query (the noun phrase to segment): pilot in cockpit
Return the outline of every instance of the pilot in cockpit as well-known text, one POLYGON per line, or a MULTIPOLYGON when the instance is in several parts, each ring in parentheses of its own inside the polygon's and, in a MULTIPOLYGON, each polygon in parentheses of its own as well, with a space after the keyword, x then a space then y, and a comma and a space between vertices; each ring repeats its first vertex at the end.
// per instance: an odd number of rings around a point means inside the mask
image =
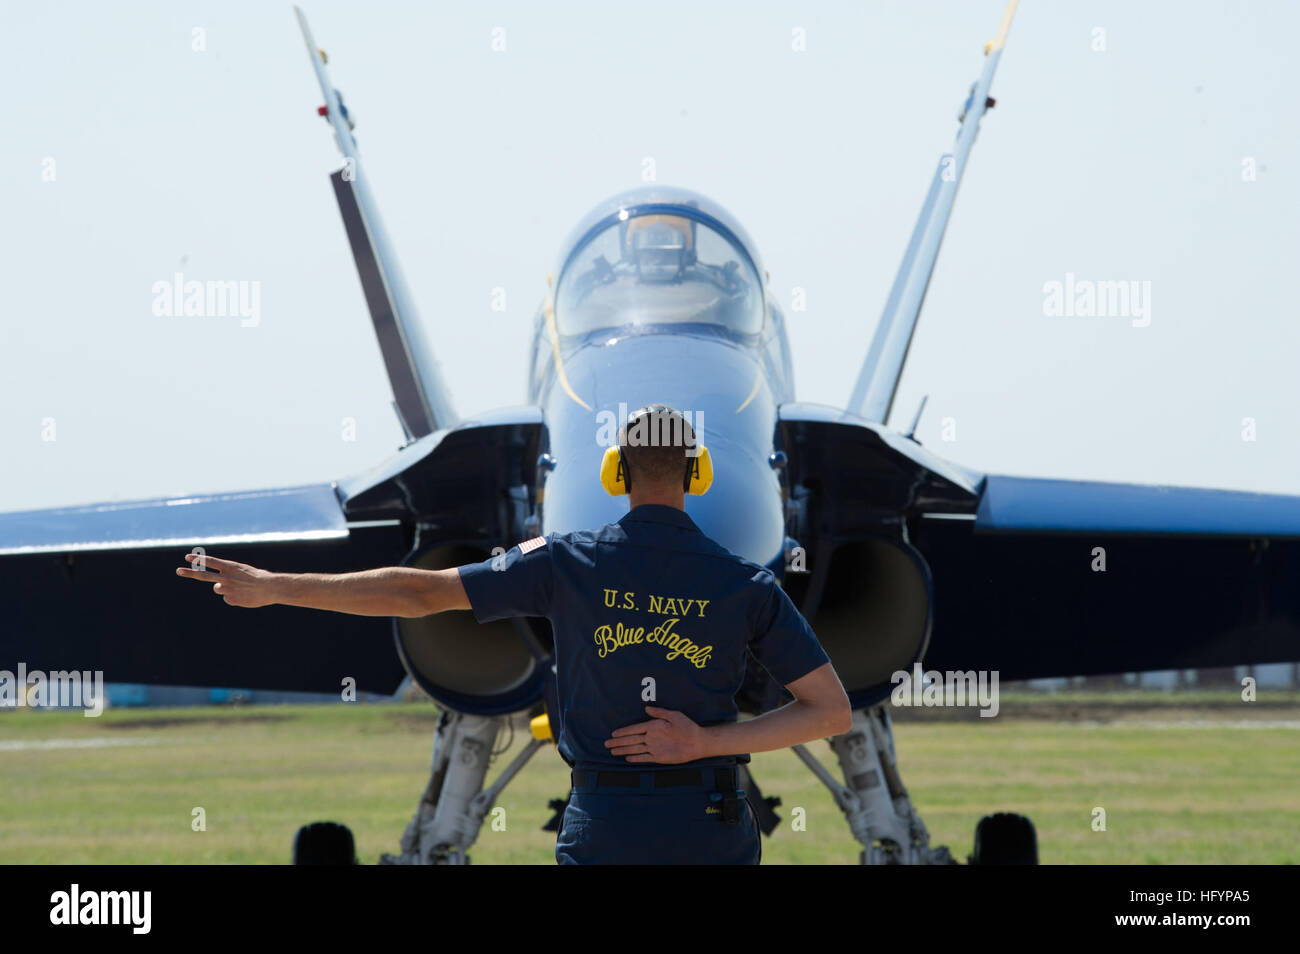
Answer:
POLYGON ((763 324, 762 290, 755 269, 732 239, 686 216, 654 213, 620 219, 588 240, 575 251, 562 271, 555 299, 559 333, 569 335, 634 325, 694 324, 715 326, 740 335, 758 334, 763 324))

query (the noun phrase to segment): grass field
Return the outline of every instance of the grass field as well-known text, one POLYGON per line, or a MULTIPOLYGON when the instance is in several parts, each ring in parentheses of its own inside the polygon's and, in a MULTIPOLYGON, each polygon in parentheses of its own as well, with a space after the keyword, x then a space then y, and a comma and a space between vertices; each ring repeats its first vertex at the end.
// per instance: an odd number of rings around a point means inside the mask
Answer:
MULTIPOLYGON (((77 712, 17 710, 0 711, 0 863, 283 863, 289 860, 293 834, 302 823, 324 819, 342 821, 354 831, 361 861, 373 864, 381 852, 394 852, 426 782, 436 710, 428 704, 360 706, 260 706, 108 711, 98 719, 77 712), (191 830, 194 808, 204 809, 207 831, 191 830)), ((945 710, 898 710, 895 730, 903 778, 935 841, 964 861, 970 852, 975 822, 985 813, 1002 809, 1028 814, 1037 826, 1042 863, 1296 863, 1300 852, 1300 696, 1265 692, 1250 705, 1219 693, 1033 696, 1003 692, 1000 716, 985 720, 945 710), (1093 809, 1106 809, 1106 831, 1093 831, 1093 809)), ((763 845, 764 863, 856 864, 858 848, 829 796, 791 752, 756 754, 751 767, 765 794, 781 796, 783 823, 763 845), (807 809, 807 831, 792 831, 788 812, 797 805, 807 809)), ((554 834, 538 830, 551 814, 545 803, 567 791, 567 770, 551 746, 541 750, 497 802, 505 811, 505 832, 485 826, 471 853, 474 863, 553 864, 554 834)), ((497 758, 491 779, 525 740, 516 732, 513 746, 497 758)), ((839 774, 825 742, 809 748, 839 774)))

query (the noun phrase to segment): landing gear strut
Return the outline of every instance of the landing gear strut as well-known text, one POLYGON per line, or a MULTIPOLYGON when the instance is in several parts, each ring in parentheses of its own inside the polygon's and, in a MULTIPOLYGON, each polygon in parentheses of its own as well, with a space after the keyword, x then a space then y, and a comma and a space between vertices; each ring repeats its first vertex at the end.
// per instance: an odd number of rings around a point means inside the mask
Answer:
POLYGON ((491 787, 484 789, 484 782, 498 734, 508 721, 508 716, 484 717, 443 709, 434 740, 431 779, 412 819, 401 838, 401 855, 381 855, 380 864, 409 864, 464 865, 470 863, 468 849, 477 838, 485 817, 500 793, 545 741, 533 738, 502 772, 491 787))
POLYGON ((853 835, 865 847, 860 854, 860 864, 956 864, 945 846, 930 847, 928 831, 912 804, 898 772, 890 717, 883 704, 853 711, 853 726, 849 731, 831 739, 830 744, 839 761, 845 780, 843 785, 802 745, 795 746, 794 751, 826 786, 843 812, 853 835))

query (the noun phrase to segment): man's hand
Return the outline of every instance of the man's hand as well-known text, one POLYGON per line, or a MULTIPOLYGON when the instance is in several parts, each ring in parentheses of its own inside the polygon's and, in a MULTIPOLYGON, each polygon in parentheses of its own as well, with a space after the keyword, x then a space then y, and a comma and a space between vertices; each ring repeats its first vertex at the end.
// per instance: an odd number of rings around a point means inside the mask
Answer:
POLYGON ((703 729, 686 715, 680 712, 646 705, 645 712, 653 718, 649 721, 615 729, 604 743, 613 755, 626 757, 627 762, 642 763, 677 764, 705 757, 703 729))
POLYGON ((221 595, 226 603, 235 606, 252 608, 270 605, 278 601, 272 587, 277 575, 242 563, 191 553, 184 557, 192 565, 202 557, 202 565, 207 565, 207 571, 186 567, 176 568, 177 575, 202 582, 212 582, 214 593, 221 595))

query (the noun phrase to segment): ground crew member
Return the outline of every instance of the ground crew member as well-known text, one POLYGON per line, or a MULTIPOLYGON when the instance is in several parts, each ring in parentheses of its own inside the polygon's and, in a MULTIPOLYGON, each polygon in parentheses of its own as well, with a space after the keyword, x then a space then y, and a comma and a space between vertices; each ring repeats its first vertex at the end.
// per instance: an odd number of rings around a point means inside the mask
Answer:
POLYGON ((554 632, 560 754, 572 768, 572 792, 557 836, 556 857, 560 864, 759 864, 761 834, 737 778, 738 766, 753 752, 777 749, 849 731, 852 712, 845 692, 816 636, 768 569, 737 557, 704 535, 684 511, 684 495, 707 480, 710 463, 684 416, 659 404, 633 412, 601 469, 606 490, 630 495, 628 515, 602 528, 534 538, 480 563, 439 571, 394 567, 348 574, 279 574, 205 556, 208 572, 182 567, 177 574, 206 582, 221 574, 213 589, 234 606, 295 605, 359 614, 417 617, 452 609, 472 609, 479 623, 515 616, 548 617, 554 632), (793 703, 740 723, 734 699, 745 676, 747 649, 794 697, 793 703))

